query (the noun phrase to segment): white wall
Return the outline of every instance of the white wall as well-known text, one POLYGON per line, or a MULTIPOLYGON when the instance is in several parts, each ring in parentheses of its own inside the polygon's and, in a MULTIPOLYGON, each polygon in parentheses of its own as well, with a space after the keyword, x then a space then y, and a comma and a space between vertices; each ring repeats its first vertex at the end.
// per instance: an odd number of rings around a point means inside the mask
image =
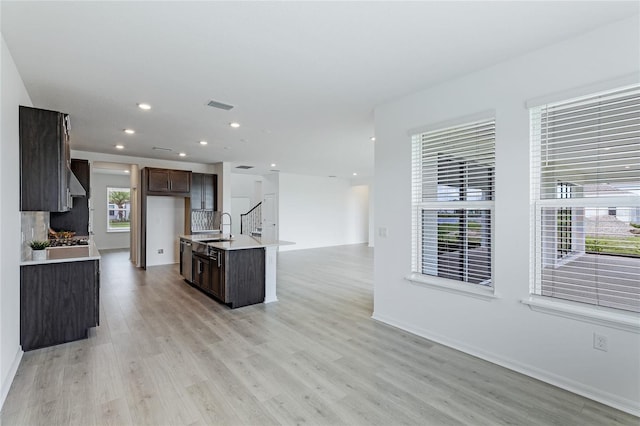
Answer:
POLYGON ((130 248, 130 232, 107 232, 107 187, 115 187, 130 188, 130 175, 123 175, 107 174, 94 171, 91 177, 91 203, 93 210, 93 220, 92 227, 94 234, 93 238, 98 249, 109 249, 130 248))
POLYGON ((249 198, 250 206, 252 207, 262 201, 262 196, 257 196, 255 188, 255 182, 261 182, 264 180, 263 176, 259 175, 231 173, 231 197, 244 197, 249 198))
POLYGON ((21 251, 18 246, 21 239, 21 227, 19 207, 19 105, 33 106, 3 37, 1 41, 0 62, 1 62, 0 109, 0 234, 2 238, 0 245, 0 408, 4 402, 17 369, 22 353, 19 343, 20 319, 20 274, 19 265, 21 251))
POLYGON ((184 234, 184 199, 179 197, 157 196, 147 196, 147 249, 146 258, 147 266, 170 264, 179 262, 179 235, 184 234), (163 253, 159 254, 157 249, 162 249, 163 253))
POLYGON ((640 25, 637 17, 603 28, 412 95, 379 107, 375 110, 376 141, 375 164, 375 226, 388 228, 388 238, 376 236, 374 318, 462 350, 631 412, 640 413, 640 337, 637 333, 533 311, 520 301, 529 297, 529 119, 525 101, 551 94, 565 93, 579 87, 592 85, 640 71, 640 25), (486 300, 443 291, 404 280, 411 270, 411 216, 410 209, 411 161, 410 130, 488 110, 496 110, 496 184, 494 254, 494 280, 497 298, 486 300), (604 352, 593 349, 593 332, 608 336, 609 350, 604 352))
POLYGON ((279 173, 279 239, 295 242, 295 246, 281 246, 281 251, 350 244, 366 243, 368 239, 368 191, 365 185, 351 186, 350 181, 345 179, 279 173))

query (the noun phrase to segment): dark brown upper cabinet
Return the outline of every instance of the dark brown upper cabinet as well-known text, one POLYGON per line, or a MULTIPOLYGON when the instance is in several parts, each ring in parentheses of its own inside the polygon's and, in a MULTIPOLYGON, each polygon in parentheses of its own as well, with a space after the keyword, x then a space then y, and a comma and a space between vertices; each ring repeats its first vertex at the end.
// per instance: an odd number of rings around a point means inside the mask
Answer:
POLYGON ((148 179, 147 186, 147 193, 154 195, 189 195, 191 188, 191 171, 152 168, 147 168, 147 175, 148 179))
POLYGON ((192 175, 191 196, 190 194, 191 202, 191 210, 217 210, 217 175, 213 174, 193 173, 192 175))
POLYGON ((20 106, 19 111, 20 165, 20 211, 38 211, 61 212, 68 211, 72 204, 68 182, 70 170, 69 129, 69 115, 60 112, 20 106))

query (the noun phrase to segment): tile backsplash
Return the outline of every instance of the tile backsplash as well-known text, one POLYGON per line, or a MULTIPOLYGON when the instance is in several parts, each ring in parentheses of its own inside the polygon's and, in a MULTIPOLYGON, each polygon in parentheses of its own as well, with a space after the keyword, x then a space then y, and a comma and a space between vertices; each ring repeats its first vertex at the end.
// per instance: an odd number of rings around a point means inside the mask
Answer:
POLYGON ((211 230, 215 229, 216 217, 218 218, 218 224, 219 222, 219 212, 210 211, 206 210, 193 210, 191 213, 191 228, 192 232, 207 230, 211 230))
POLYGON ((21 256, 22 260, 26 260, 30 258, 31 254, 31 250, 27 243, 33 240, 44 240, 48 239, 48 231, 50 223, 50 216, 49 212, 21 212, 21 230, 24 241, 21 247, 21 256))

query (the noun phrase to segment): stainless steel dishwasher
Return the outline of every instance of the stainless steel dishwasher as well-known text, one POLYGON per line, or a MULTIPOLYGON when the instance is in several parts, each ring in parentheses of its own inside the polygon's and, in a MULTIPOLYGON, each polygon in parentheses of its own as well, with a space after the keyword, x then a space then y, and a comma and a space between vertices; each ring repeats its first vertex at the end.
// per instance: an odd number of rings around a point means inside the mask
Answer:
POLYGON ((181 239, 180 242, 180 273, 184 278, 187 281, 191 283, 192 281, 192 242, 187 240, 181 239))

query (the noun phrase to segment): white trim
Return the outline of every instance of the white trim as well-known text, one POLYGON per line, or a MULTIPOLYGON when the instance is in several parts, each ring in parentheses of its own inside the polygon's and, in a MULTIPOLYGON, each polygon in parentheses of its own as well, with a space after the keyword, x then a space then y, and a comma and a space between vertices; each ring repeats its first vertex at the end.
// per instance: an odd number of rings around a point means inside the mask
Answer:
POLYGON ((417 134, 428 132, 433 130, 446 129, 446 128, 469 124, 473 122, 495 119, 496 115, 496 110, 487 110, 476 113, 438 122, 410 129, 406 132, 409 136, 413 136, 417 134))
POLYGON ((466 283, 459 281, 447 279, 439 277, 425 275, 417 273, 413 273, 405 278, 405 279, 415 284, 422 285, 435 289, 448 292, 472 297, 489 301, 500 297, 495 292, 493 287, 485 286, 477 284, 466 283))
POLYGON ((5 381, 2 385, 2 388, 0 396, 0 411, 3 407, 3 406, 12 384, 24 353, 19 346, 15 357, 11 365, 5 381))
POLYGON ((528 305, 531 310, 542 313, 549 314, 607 327, 618 329, 624 331, 640 334, 640 314, 636 314, 632 312, 627 312, 562 300, 539 296, 532 296, 527 299, 520 300, 522 304, 528 305))
POLYGON ((628 196, 613 196, 591 197, 580 198, 542 199, 535 201, 536 207, 549 207, 553 208, 570 207, 633 207, 640 205, 640 196, 634 195, 628 196))
POLYGON ((130 228, 126 228, 128 229, 107 229, 106 232, 109 233, 121 233, 130 232, 130 228))
POLYGON ((482 209, 491 210, 492 214, 495 206, 495 201, 464 201, 427 201, 414 203, 414 207, 429 210, 473 210, 482 209))
POLYGON ((620 77, 583 86, 576 87, 567 90, 530 99, 525 102, 525 108, 529 109, 543 105, 563 101, 568 99, 577 98, 590 95, 594 93, 608 91, 640 83, 640 72, 635 72, 620 77))
POLYGON ((506 368, 585 397, 615 408, 636 416, 640 416, 640 403, 634 400, 630 400, 567 378, 512 359, 505 358, 496 354, 448 337, 436 334, 424 329, 387 317, 379 315, 373 312, 372 319, 406 331, 424 338, 477 357, 506 368))

